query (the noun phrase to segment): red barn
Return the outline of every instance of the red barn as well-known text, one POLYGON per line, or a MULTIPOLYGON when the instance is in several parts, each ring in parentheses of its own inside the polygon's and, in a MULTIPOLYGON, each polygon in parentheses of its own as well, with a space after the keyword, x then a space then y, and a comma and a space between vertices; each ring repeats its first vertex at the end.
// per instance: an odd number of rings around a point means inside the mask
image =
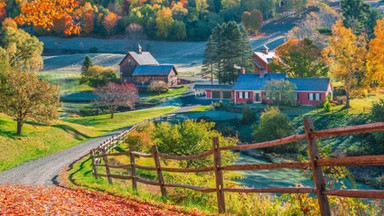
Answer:
POLYGON ((270 51, 268 47, 264 45, 260 52, 254 52, 253 56, 252 58, 255 72, 259 74, 264 73, 270 73, 271 71, 269 67, 269 64, 275 56, 275 53, 270 51))
POLYGON ((163 81, 168 84, 169 87, 176 86, 177 84, 177 77, 178 73, 173 65, 159 65, 155 66, 147 65, 139 65, 141 66, 137 66, 132 75, 134 79, 135 84, 140 86, 140 85, 144 87, 150 85, 152 81, 163 81))
POLYGON ((138 45, 137 52, 132 51, 128 52, 128 53, 119 64, 120 68, 121 79, 125 81, 129 80, 132 76, 133 73, 137 66, 142 65, 159 65, 159 64, 156 59, 152 56, 150 52, 146 52, 142 51, 142 49, 140 45, 138 45))

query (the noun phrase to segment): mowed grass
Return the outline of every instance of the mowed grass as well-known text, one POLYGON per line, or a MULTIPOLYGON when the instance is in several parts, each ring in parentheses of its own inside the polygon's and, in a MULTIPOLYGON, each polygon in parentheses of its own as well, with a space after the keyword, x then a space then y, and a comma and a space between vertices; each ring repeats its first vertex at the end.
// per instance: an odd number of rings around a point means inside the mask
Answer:
POLYGON ((110 132, 130 126, 145 120, 166 114, 176 110, 178 108, 170 107, 163 108, 135 111, 115 114, 115 118, 110 120, 110 115, 104 115, 89 117, 59 120, 50 125, 38 124, 32 122, 28 122, 24 125, 22 135, 18 136, 15 135, 16 127, 16 123, 10 118, 0 113, 0 149, 2 149, 2 154, 0 154, 0 172, 16 166, 23 162, 39 158, 70 147, 81 143, 92 138, 106 134, 110 132))
POLYGON ((167 92, 158 94, 159 93, 150 92, 140 93, 139 95, 142 99, 147 100, 160 99, 170 97, 174 97, 183 95, 188 89, 188 86, 186 86, 179 88, 169 89, 167 92))
POLYGON ((78 72, 55 71, 45 71, 39 73, 39 77, 42 79, 59 86, 61 95, 65 94, 77 92, 91 91, 93 89, 92 88, 85 84, 80 85, 79 82, 80 82, 81 74, 78 72))

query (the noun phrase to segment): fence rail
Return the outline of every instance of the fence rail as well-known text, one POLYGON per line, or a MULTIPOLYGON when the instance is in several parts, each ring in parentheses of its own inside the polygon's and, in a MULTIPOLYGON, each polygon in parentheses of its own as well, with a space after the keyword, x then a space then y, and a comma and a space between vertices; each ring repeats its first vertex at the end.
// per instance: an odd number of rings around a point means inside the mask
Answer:
POLYGON ((186 156, 179 156, 166 154, 158 152, 157 146, 153 146, 151 154, 135 152, 131 144, 128 152, 114 153, 109 153, 111 149, 121 142, 124 138, 132 129, 102 144, 97 148, 92 150, 90 153, 92 161, 92 168, 95 178, 102 177, 106 177, 111 185, 113 179, 119 179, 132 180, 132 189, 137 190, 137 182, 152 185, 159 186, 163 196, 167 195, 166 187, 176 187, 189 189, 199 191, 205 193, 211 193, 216 192, 217 196, 217 202, 219 213, 226 213, 224 194, 225 192, 258 193, 294 193, 317 194, 321 215, 331 215, 328 199, 328 195, 335 196, 361 198, 384 198, 384 190, 353 190, 349 189, 341 190, 327 190, 325 181, 321 167, 328 166, 384 166, 384 155, 346 157, 340 158, 320 158, 316 143, 318 138, 384 131, 384 122, 356 126, 337 128, 315 131, 311 118, 305 118, 304 121, 305 134, 299 134, 272 141, 245 145, 220 147, 218 138, 213 139, 213 148, 209 150, 196 155, 186 156), (255 188, 224 188, 223 171, 260 170, 268 170, 284 168, 295 169, 310 168, 312 169, 315 188, 305 187, 255 188), (280 163, 274 164, 248 164, 221 166, 221 151, 265 148, 293 143, 305 139, 307 142, 310 160, 306 162, 280 163), (216 184, 216 188, 208 188, 189 185, 166 183, 163 175, 163 171, 170 172, 214 172, 216 184), (190 168, 184 168, 162 167, 159 159, 186 160, 191 160, 205 157, 213 155, 213 162, 214 166, 210 167, 190 168), (111 156, 130 156, 130 164, 115 165, 109 164, 108 159, 111 156), (137 175, 136 169, 156 171, 157 175, 157 182, 152 180, 144 179, 137 175), (153 158, 156 166, 143 166, 135 163, 135 157, 153 158), (115 175, 110 173, 110 168, 117 169, 131 169, 130 175, 115 175), (97 172, 97 167, 105 167, 105 174, 101 174, 97 172), (100 164, 103 159, 104 163, 100 164))

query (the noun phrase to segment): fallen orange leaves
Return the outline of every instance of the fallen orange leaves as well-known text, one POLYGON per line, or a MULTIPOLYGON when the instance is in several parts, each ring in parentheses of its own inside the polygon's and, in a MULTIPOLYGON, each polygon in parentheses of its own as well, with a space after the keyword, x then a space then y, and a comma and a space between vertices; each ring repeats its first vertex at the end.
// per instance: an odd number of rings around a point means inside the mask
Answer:
POLYGON ((160 215, 204 215, 198 211, 186 213, 171 205, 168 210, 160 206, 140 201, 131 200, 102 193, 86 191, 81 189, 76 190, 59 187, 46 187, 40 186, 36 187, 26 186, 0 186, 0 215, 160 215))

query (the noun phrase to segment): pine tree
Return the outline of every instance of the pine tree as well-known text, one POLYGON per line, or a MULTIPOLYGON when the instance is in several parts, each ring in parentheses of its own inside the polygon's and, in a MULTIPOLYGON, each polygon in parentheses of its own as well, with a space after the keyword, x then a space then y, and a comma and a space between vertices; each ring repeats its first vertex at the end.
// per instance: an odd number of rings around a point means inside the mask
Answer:
POLYGON ((203 73, 210 74, 215 74, 220 84, 223 83, 234 83, 237 79, 239 71, 233 66, 236 65, 248 69, 252 69, 251 57, 252 49, 248 37, 248 32, 240 29, 236 22, 229 22, 217 26, 212 32, 206 46, 203 64, 203 73))
POLYGON ((216 59, 217 47, 217 39, 216 36, 218 35, 213 32, 218 28, 215 28, 212 32, 212 33, 208 40, 205 50, 203 64, 202 68, 202 72, 205 76, 206 75, 210 74, 211 84, 213 84, 213 79, 215 68, 216 59))
POLYGON ((364 0, 341 0, 341 4, 342 12, 344 19, 343 24, 348 28, 352 28, 354 34, 359 35, 365 32, 370 38, 374 38, 374 28, 376 24, 377 20, 382 19, 383 17, 379 10, 372 7, 364 2, 364 0))
POLYGON ((243 27, 241 32, 242 34, 242 52, 243 50, 242 57, 241 66, 245 68, 247 72, 253 69, 252 58, 252 47, 248 35, 249 37, 249 32, 244 28, 243 27))
POLYGON ((93 67, 93 64, 91 58, 88 56, 86 56, 82 64, 81 70, 83 73, 87 71, 92 65, 93 67))

